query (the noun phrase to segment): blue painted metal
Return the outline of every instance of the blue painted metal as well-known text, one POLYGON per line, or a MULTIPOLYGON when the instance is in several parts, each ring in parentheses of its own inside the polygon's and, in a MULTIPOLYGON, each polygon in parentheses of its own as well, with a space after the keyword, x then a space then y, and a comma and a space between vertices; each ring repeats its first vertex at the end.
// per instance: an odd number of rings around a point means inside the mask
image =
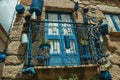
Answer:
POLYGON ((65 42, 64 40, 65 44, 65 48, 68 49, 70 48, 70 40, 68 35, 66 35, 64 36, 65 42))
POLYGON ((106 24, 103 22, 101 22, 99 28, 100 31, 103 37, 104 36, 107 34, 108 34, 108 24, 106 24))
MULTIPOLYGON (((46 33, 46 37, 47 39, 51 39, 60 40, 60 49, 61 49, 60 53, 57 54, 55 53, 52 54, 51 52, 50 57, 51 55, 50 60, 50 64, 48 65, 55 65, 53 66, 57 65, 61 65, 59 66, 63 65, 62 66, 72 65, 70 64, 76 65, 73 63, 65 64, 71 60, 72 61, 74 61, 72 58, 68 60, 69 56, 66 54, 66 50, 64 46, 65 46, 64 42, 65 44, 65 36, 64 38, 65 35, 63 33, 63 28, 62 24, 70 24, 71 25, 71 29, 73 29, 74 26, 72 25, 74 24, 71 19, 71 22, 62 22, 61 17, 62 14, 69 14, 71 18, 71 15, 68 13, 56 13, 58 17, 58 21, 55 23, 58 23, 59 27, 58 25, 59 33, 61 34, 57 35, 48 35, 48 30, 47 30, 49 26, 48 25, 48 23, 52 23, 56 22, 55 21, 51 22, 53 21, 47 21, 49 22, 47 23, 46 24, 46 28, 47 26, 46 31, 47 29, 46 33), (51 58, 55 56, 55 57, 59 57, 59 59, 55 58, 51 58), (57 63, 54 63, 54 61, 57 61, 57 63)), ((79 65, 80 64, 80 58, 78 52, 77 50, 79 49, 77 49, 76 50, 77 53, 70 53, 71 56, 72 54, 74 59, 75 55, 76 54, 77 54, 77 58, 79 58, 79 59, 76 59, 76 62, 78 63, 75 63, 79 65)), ((75 37, 75 35, 69 35, 69 39, 71 40, 71 39, 75 41, 76 48, 77 48, 78 48, 77 45, 75 37)), ((46 16, 46 20, 48 20, 48 17, 49 11, 46 16)), ((74 33, 74 30, 73 31, 74 33)))
POLYGON ((90 18, 93 20, 91 21, 97 22, 97 18, 95 17, 90 18))
POLYGON ((119 21, 120 19, 120 15, 118 15, 119 21))
POLYGON ((39 48, 48 49, 52 48, 51 47, 50 44, 45 43, 45 44, 40 45, 39 48))
POLYGON ((84 8, 83 11, 83 20, 85 25, 89 24, 88 23, 88 14, 86 13, 90 10, 88 8, 84 8))
POLYGON ((112 77, 108 70, 104 71, 102 71, 100 72, 100 76, 101 80, 112 80, 112 77))
POLYGON ((27 52, 26 61, 26 65, 30 65, 31 60, 31 56, 32 46, 32 23, 29 23, 29 37, 28 38, 29 42, 28 40, 27 52))
POLYGON ((91 44, 93 51, 93 56, 92 54, 94 62, 97 63, 98 63, 100 59, 100 55, 97 53, 97 49, 95 48, 97 48, 95 44, 95 38, 92 33, 93 33, 93 28, 91 28, 88 36, 89 36, 90 42, 91 40, 91 44))
POLYGON ((79 2, 75 2, 74 8, 74 12, 75 10, 77 12, 79 8, 78 3, 79 2))
POLYGON ((115 27, 117 31, 120 31, 120 29, 116 21, 115 20, 113 15, 111 15, 111 18, 115 27))
POLYGON ((89 33, 89 38, 92 44, 91 43, 93 50, 93 59, 95 63, 104 64, 106 61, 107 63, 106 56, 106 55, 102 45, 103 43, 104 42, 100 40, 101 33, 98 31, 101 31, 96 29, 98 28, 91 28, 90 32, 89 33))
POLYGON ((43 0, 32 0, 32 3, 30 7, 30 13, 36 12, 36 15, 39 16, 40 16, 42 11, 43 5, 43 0))
POLYGON ((36 74, 34 67, 27 67, 29 68, 24 68, 22 71, 23 74, 29 74, 27 73, 36 74))
POLYGON ((82 58, 84 60, 90 60, 91 58, 90 52, 88 46, 88 44, 84 44, 86 45, 82 45, 82 53, 83 51, 82 58))
POLYGON ((88 16, 86 12, 84 15, 84 16, 83 20, 85 25, 89 24, 88 23, 88 16))
MULTIPOLYGON (((59 33, 61 34, 57 35, 49 35, 48 32, 48 26, 49 28, 48 23, 55 23, 54 22, 55 21, 51 22, 53 21, 48 21, 48 14, 49 14, 48 12, 46 18, 47 16, 45 23, 46 21, 45 28, 45 39, 50 40, 59 40, 60 42, 60 51, 61 49, 60 53, 50 53, 49 55, 49 59, 46 61, 45 65, 55 66, 59 65, 57 66, 67 66, 80 65, 81 63, 80 59, 87 60, 91 60, 91 58, 93 58, 95 63, 99 63, 102 57, 106 57, 104 50, 102 46, 102 42, 99 41, 99 39, 97 39, 101 33, 100 34, 99 30, 95 29, 91 29, 91 31, 90 31, 88 36, 93 50, 93 53, 90 53, 88 45, 89 46, 91 45, 86 44, 86 45, 79 47, 83 50, 83 54, 81 56, 79 55, 78 46, 80 44, 77 44, 76 36, 77 36, 75 31, 74 29, 80 28, 78 27, 74 27, 74 24, 71 19, 71 22, 62 22, 61 19, 61 15, 63 14, 59 13, 57 14, 58 18, 58 21, 55 22, 56 23, 58 23, 58 27, 57 28, 59 29, 59 33), (66 47, 64 43, 69 41, 66 40, 65 42, 66 37, 65 39, 65 34, 63 34, 63 28, 66 29, 61 25, 64 24, 68 24, 72 26, 67 27, 66 25, 66 28, 71 28, 73 34, 66 35, 70 38, 68 39, 71 40, 75 42, 76 52, 72 53, 73 52, 69 53, 66 53, 66 47), (99 46, 95 44, 98 42, 99 42, 99 46)), ((32 46, 32 29, 35 27, 31 24, 30 23, 29 32, 29 42, 27 55, 27 59, 26 61, 27 65, 30 65, 30 60, 35 58, 37 59, 41 59, 48 58, 48 56, 43 55, 33 56, 31 54, 31 48, 33 48, 29 46, 32 46)), ((46 45, 44 45, 42 46, 37 47, 40 48, 50 49, 50 47, 48 44, 46 48, 46 45)), ((79 23, 79 24, 83 25, 79 27, 85 27, 83 23, 79 23)), ((101 26, 103 26, 102 24, 101 22, 101 26)), ((88 29, 86 26, 86 30, 88 29)), ((38 22, 40 22, 39 20, 38 22)), ((84 35, 83 36, 84 38, 84 35)))
POLYGON ((15 9, 16 9, 17 13, 20 14, 24 13, 25 9, 23 6, 24 5, 18 4, 15 9))
POLYGON ((0 62, 4 62, 7 56, 7 53, 5 52, 0 52, 0 62))

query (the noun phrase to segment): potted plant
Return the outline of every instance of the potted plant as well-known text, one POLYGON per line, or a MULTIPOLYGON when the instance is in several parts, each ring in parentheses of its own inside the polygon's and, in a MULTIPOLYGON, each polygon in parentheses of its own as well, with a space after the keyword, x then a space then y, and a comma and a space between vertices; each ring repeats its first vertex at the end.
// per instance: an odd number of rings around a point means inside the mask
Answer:
POLYGON ((39 47, 44 55, 44 52, 47 56, 48 55, 50 47, 50 40, 44 39, 44 38, 40 40, 40 44, 39 47))

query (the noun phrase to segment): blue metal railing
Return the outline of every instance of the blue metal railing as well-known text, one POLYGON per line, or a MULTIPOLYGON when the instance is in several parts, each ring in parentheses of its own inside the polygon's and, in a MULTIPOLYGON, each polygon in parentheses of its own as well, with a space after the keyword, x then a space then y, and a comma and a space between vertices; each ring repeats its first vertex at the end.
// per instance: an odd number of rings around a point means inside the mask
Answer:
MULTIPOLYGON (((26 65, 30 65, 37 66, 35 65, 52 66, 70 66, 86 64, 96 64, 100 63, 102 57, 106 59, 106 55, 103 46, 102 48, 102 44, 99 40, 99 36, 97 36, 97 34, 101 35, 101 34, 97 28, 94 28, 96 31, 97 29, 96 33, 93 29, 93 27, 96 25, 94 24, 90 24, 86 25, 83 23, 65 22, 46 21, 45 21, 40 21, 36 20, 36 21, 29 22, 30 26, 29 27, 29 40, 27 48, 26 65), (70 24, 68 25, 72 24, 74 25, 73 27, 67 26, 66 27, 62 26, 58 26, 55 28, 60 28, 65 29, 69 28, 75 31, 72 32, 74 32, 73 35, 75 35, 73 39, 74 41, 76 38, 77 44, 74 46, 78 46, 75 53, 65 53, 66 49, 65 49, 59 53, 53 54, 50 53, 51 44, 49 43, 50 44, 45 43, 45 39, 44 42, 45 45, 41 45, 44 47, 40 47, 40 41, 38 40, 42 40, 42 38, 46 38, 45 35, 48 34, 48 31, 45 30, 47 30, 46 27, 52 28, 52 26, 45 26, 45 28, 43 24, 42 26, 40 25, 44 23, 51 23, 70 24), (40 39, 37 40, 35 39, 38 34, 36 33, 41 33, 39 34, 43 36, 39 36, 40 39), (34 42, 36 42, 37 47, 32 47, 34 42), (95 44, 96 40, 94 39, 97 39, 99 43, 98 44, 98 45, 95 44), (33 53, 35 49, 39 51, 35 52, 36 54, 33 53), (102 52, 100 52, 96 50, 100 50, 102 52), (83 38, 83 42, 81 41, 83 38), (105 56, 100 56, 103 55, 105 56)), ((60 39, 59 35, 64 35, 64 32, 58 35, 58 39, 56 38, 57 40, 60 39)), ((52 34, 54 38, 55 36, 57 36, 52 34)), ((72 35, 71 38, 69 39, 72 39, 72 35)), ((50 38, 46 39, 49 40, 49 39, 50 38)), ((51 37, 50 41, 52 39, 51 37)), ((54 25, 53 27, 55 27, 54 25)), ((70 44, 69 42, 68 44, 70 44)), ((64 47, 63 45, 62 47, 64 47)))

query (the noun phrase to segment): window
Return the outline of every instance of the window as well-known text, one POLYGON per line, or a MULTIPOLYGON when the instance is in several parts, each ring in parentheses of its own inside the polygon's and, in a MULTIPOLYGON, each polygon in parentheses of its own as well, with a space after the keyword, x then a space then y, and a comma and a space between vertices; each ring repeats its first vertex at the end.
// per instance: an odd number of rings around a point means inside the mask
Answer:
POLYGON ((61 66, 68 65, 80 65, 80 58, 79 56, 77 42, 76 37, 74 31, 74 24, 66 23, 68 22, 72 22, 70 23, 74 22, 72 21, 72 17, 71 14, 63 13, 54 13, 48 12, 46 13, 47 17, 46 15, 46 21, 47 19, 48 23, 46 23, 46 32, 45 30, 46 37, 49 41, 50 39, 50 46, 51 44, 50 52, 50 56, 51 56, 49 61, 49 65, 55 66, 58 65, 63 65, 61 66), (64 36, 68 35, 66 36, 68 36, 70 41, 69 40, 70 44, 70 48, 66 48, 65 44, 65 40, 64 36))
POLYGON ((111 15, 105 14, 105 16, 108 22, 108 24, 114 33, 115 32, 120 32, 120 15, 111 15))

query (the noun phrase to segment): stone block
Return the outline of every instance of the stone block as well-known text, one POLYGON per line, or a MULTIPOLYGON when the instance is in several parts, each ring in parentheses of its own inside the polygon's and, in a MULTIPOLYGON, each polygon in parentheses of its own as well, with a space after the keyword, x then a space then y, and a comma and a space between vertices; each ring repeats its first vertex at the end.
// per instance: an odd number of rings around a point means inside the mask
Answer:
POLYGON ((7 52, 8 54, 13 55, 24 55, 26 48, 24 46, 23 47, 19 41, 13 41, 8 45, 7 52))
POLYGON ((31 5, 31 1, 33 0, 21 0, 21 4, 29 6, 31 5))
POLYGON ((101 12, 103 11, 97 10, 93 13, 92 14, 91 10, 89 10, 88 15, 91 17, 95 17, 100 19, 104 19, 105 18, 103 13, 101 12))
POLYGON ((82 1, 81 0, 82 4, 89 5, 90 4, 89 1, 82 1))
POLYGON ((114 65, 109 69, 111 76, 112 74, 112 80, 120 80, 120 67, 118 65, 114 65))
POLYGON ((13 65, 10 66, 6 66, 4 65, 2 76, 2 78, 9 78, 11 80, 13 79, 23 77, 21 76, 17 76, 20 75, 23 67, 23 63, 22 65, 13 66, 13 65))
POLYGON ((106 5, 97 5, 98 8, 102 11, 106 13, 110 13, 113 14, 111 13, 116 14, 120 14, 120 8, 118 7, 114 7, 106 5))
POLYGON ((74 12, 73 15, 74 21, 79 23, 83 23, 83 17, 81 12, 76 12, 78 13, 74 12))
POLYGON ((21 28, 17 27, 19 29, 13 28, 13 29, 10 34, 10 37, 11 41, 20 41, 22 33, 22 29, 23 30, 21 26, 21 28))
POLYGON ((52 9, 53 11, 56 11, 57 10, 57 11, 61 11, 62 8, 62 12, 63 10, 65 11, 66 10, 66 12, 70 9, 72 9, 72 10, 74 9, 74 3, 71 1, 70 0, 57 0, 57 1, 56 0, 44 0, 44 5, 46 7, 46 10, 48 10, 47 8, 49 8, 50 10, 52 9), (56 10, 54 10, 55 8, 56 10), (64 9, 66 9, 64 10, 64 9))
POLYGON ((13 26, 12 31, 16 30, 21 31, 23 30, 23 27, 21 26, 13 26))
POLYGON ((112 64, 116 65, 120 65, 120 56, 116 55, 112 55, 112 57, 110 57, 110 62, 111 60, 112 64))
POLYGON ((86 6, 83 4, 79 4, 79 8, 84 8, 86 6))
POLYGON ((93 4, 102 4, 102 2, 101 1, 97 1, 91 0, 90 3, 93 4))
POLYGON ((14 65, 9 66, 11 65, 7 66, 4 65, 2 76, 3 79, 6 80, 37 80, 35 75, 29 74, 22 74, 23 64, 19 65, 13 66, 14 65))
POLYGON ((5 61, 5 64, 10 65, 17 65, 23 63, 25 58, 23 57, 25 56, 20 56, 10 55, 9 57, 8 55, 5 61))
POLYGON ((24 17, 17 17, 15 20, 14 24, 12 25, 16 26, 20 26, 25 22, 24 17))
POLYGON ((99 10, 96 10, 96 17, 99 18, 104 19, 105 18, 103 12, 99 10))

